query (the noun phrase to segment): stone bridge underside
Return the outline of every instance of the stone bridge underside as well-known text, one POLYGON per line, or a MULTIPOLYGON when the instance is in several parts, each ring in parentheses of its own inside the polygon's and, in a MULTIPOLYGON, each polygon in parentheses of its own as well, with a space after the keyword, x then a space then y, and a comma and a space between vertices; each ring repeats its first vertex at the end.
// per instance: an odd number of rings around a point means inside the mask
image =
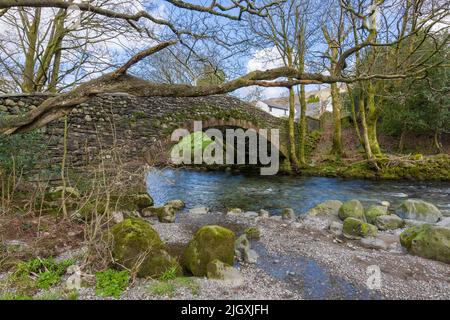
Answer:
MULTIPOLYGON (((133 160, 139 157, 143 157, 156 164, 167 163, 170 153, 170 149, 173 144, 170 140, 171 133, 178 128, 185 128, 192 129, 193 122, 201 120, 204 128, 219 126, 240 127, 244 129, 280 129, 280 152, 282 156, 287 155, 288 145, 288 139, 286 121, 272 116, 236 98, 228 96, 215 96, 188 98, 144 97, 137 97, 126 94, 117 93, 105 95, 96 96, 75 108, 68 117, 69 128, 68 137, 68 159, 71 164, 77 166, 83 166, 98 161, 99 157, 108 160, 120 153, 123 160, 133 160)), ((8 95, 0 96, 0 113, 18 114, 34 108, 49 96, 35 93, 34 95, 8 95)), ((64 125, 64 120, 60 119, 41 129, 45 134, 49 156, 53 163, 58 163, 61 159, 63 147, 64 125)))

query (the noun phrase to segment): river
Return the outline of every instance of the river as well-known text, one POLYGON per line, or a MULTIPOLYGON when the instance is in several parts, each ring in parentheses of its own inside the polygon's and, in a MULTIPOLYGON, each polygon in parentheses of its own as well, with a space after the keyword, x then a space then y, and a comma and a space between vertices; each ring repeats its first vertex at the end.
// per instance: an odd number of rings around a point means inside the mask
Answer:
POLYGON ((242 175, 225 172, 164 169, 159 170, 155 169, 147 174, 147 185, 148 191, 155 200, 155 205, 162 205, 171 199, 182 199, 186 204, 187 208, 205 206, 213 210, 221 211, 231 208, 240 208, 250 211, 265 209, 274 214, 279 213, 283 207, 292 207, 298 215, 304 213, 315 205, 324 201, 334 199, 344 201, 350 199, 359 199, 366 205, 384 200, 390 202, 395 205, 408 198, 417 198, 433 203, 445 212, 450 212, 450 182, 433 182, 356 180, 320 177, 273 176, 242 175))

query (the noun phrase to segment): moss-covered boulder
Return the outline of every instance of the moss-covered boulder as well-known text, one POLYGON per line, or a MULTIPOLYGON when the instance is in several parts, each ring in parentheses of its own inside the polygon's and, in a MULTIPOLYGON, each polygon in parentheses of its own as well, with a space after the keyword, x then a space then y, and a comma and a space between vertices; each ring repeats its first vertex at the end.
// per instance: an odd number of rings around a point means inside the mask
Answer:
POLYGON ((130 200, 136 205, 139 210, 141 210, 148 207, 153 206, 154 202, 152 197, 149 195, 145 193, 140 193, 142 194, 137 194, 129 196, 130 200))
POLYGON ((196 232, 193 238, 189 243, 185 251, 183 259, 184 265, 194 276, 205 276, 207 273, 207 267, 208 263, 216 259, 230 265, 234 264, 234 259, 235 243, 236 237, 233 231, 216 225, 210 226, 203 226, 196 232))
POLYGON ((442 213, 437 207, 430 203, 421 200, 415 199, 410 199, 405 201, 394 211, 397 215, 404 219, 409 219, 427 222, 428 223, 435 223, 439 221, 442 217, 442 213))
POLYGON ((402 233, 400 237, 401 243, 411 254, 426 258, 448 263, 450 264, 450 229, 443 227, 427 225, 409 228, 402 233))
POLYGON ((359 200, 352 200, 345 202, 340 208, 338 214, 339 218, 343 221, 350 217, 357 219, 364 220, 364 210, 363 206, 359 200))
POLYGON ((249 227, 244 230, 244 234, 246 235, 249 240, 259 240, 261 236, 261 232, 259 228, 257 227, 249 227))
POLYGON ((326 215, 338 216, 339 210, 343 204, 341 201, 335 200, 329 200, 315 206, 314 208, 310 209, 307 213, 307 215, 312 216, 328 216, 326 215))
POLYGON ((376 205, 370 205, 365 212, 365 217, 367 222, 371 224, 375 224, 377 216, 384 216, 390 214, 388 213, 388 209, 386 206, 376 205))
POLYGON ((373 225, 367 223, 361 220, 350 217, 344 220, 343 227, 343 232, 344 236, 350 239, 359 239, 369 237, 375 237, 377 234, 377 227, 373 225))
POLYGON ((396 215, 382 215, 376 217, 375 222, 374 224, 381 230, 393 230, 401 228, 405 225, 405 222, 401 218, 396 215))
POLYGON ((181 268, 177 260, 169 255, 165 250, 165 248, 158 234, 146 221, 136 218, 129 218, 120 223, 116 224, 111 231, 113 239, 113 257, 117 265, 132 270, 137 270, 138 277, 157 277, 161 275, 167 270, 174 268, 181 274, 181 268))

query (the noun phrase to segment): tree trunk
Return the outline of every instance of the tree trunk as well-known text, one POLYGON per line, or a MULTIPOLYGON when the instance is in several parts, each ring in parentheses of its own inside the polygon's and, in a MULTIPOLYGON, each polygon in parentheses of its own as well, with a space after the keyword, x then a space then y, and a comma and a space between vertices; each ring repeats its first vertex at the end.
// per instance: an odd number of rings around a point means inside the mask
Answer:
POLYGON ((300 99, 300 107, 299 130, 299 147, 298 158, 300 166, 306 166, 306 161, 305 148, 307 135, 308 133, 306 113, 307 104, 306 99, 306 90, 305 85, 301 85, 300 88, 299 101, 300 99))
POLYGON ((368 135, 370 146, 372 151, 375 156, 381 156, 382 154, 378 141, 377 136, 377 132, 378 112, 375 101, 375 88, 372 82, 369 81, 368 86, 368 90, 367 109, 368 113, 367 115, 368 135))
POLYGON ((361 115, 361 122, 363 130, 363 143, 366 154, 366 157, 368 161, 373 160, 373 155, 369 139, 367 120, 365 109, 365 105, 363 92, 362 91, 359 97, 359 107, 361 115))
POLYGON ((399 147, 399 152, 402 153, 404 152, 404 144, 406 132, 403 128, 400 136, 400 139, 398 149, 399 147))
POLYGON ((434 143, 436 148, 439 154, 440 153, 444 153, 443 147, 441 142, 440 141, 440 134, 438 130, 436 130, 434 136, 434 143))
POLYGON ((358 119, 356 113, 356 108, 354 99, 353 92, 352 88, 348 85, 347 86, 347 90, 351 105, 352 121, 353 121, 355 130, 359 142, 364 148, 364 142, 361 135, 358 123, 358 119))
POLYGON ((289 90, 289 117, 288 121, 289 141, 289 148, 290 160, 292 164, 295 168, 294 169, 298 167, 298 161, 296 153, 296 149, 295 128, 295 96, 294 89, 291 87, 289 90))
POLYGON ((334 132, 333 137, 333 142, 332 153, 342 156, 343 154, 342 138, 341 119, 341 100, 339 90, 337 83, 333 83, 331 86, 332 105, 333 109, 334 132))
MULTIPOLYGON (((32 22, 30 26, 26 30, 26 36, 28 47, 23 49, 25 53, 25 61, 24 65, 23 76, 22 91, 28 93, 37 91, 35 89, 34 75, 36 60, 36 55, 38 35, 38 31, 40 23, 41 15, 41 8, 34 9, 34 17, 32 22)), ((23 21, 27 21, 26 13, 22 8, 20 14, 23 21)), ((23 24, 27 27, 27 22, 23 24)))

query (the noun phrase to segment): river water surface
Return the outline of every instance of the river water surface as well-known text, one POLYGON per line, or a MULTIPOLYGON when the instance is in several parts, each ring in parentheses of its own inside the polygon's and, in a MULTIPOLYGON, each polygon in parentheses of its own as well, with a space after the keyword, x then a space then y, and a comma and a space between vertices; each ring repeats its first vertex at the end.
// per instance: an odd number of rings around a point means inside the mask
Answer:
POLYGON ((264 208, 272 213, 279 213, 282 207, 291 207, 299 214, 303 213, 323 201, 334 199, 343 201, 351 199, 360 199, 365 205, 384 200, 388 201, 395 205, 408 198, 417 198, 433 203, 445 212, 450 210, 450 183, 446 182, 384 181, 362 180, 352 180, 336 178, 313 177, 273 176, 253 176, 239 175, 223 172, 212 172, 165 169, 150 171, 147 176, 147 183, 148 191, 154 199, 156 205, 162 205, 169 200, 176 199, 181 199, 186 202, 187 208, 205 206, 218 211, 234 208, 256 211, 264 208))

